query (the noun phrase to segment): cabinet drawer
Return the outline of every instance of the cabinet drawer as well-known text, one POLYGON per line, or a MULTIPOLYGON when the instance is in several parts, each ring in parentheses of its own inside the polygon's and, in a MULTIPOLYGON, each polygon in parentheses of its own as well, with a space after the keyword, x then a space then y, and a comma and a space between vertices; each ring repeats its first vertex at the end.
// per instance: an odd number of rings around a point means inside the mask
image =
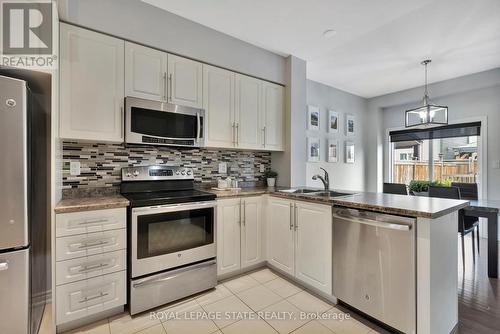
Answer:
POLYGON ((120 229, 118 230, 114 230, 99 232, 85 234, 74 236, 56 238, 56 261, 60 261, 89 256, 119 250, 126 249, 126 229, 120 229))
POLYGON ((126 304, 126 271, 119 272, 63 285, 56 287, 56 322, 58 325, 113 308, 122 305, 126 304))
POLYGON ((90 211, 80 212, 64 213, 56 215, 56 237, 75 235, 124 228, 126 227, 126 208, 117 208, 115 209, 110 209, 90 211))
POLYGON ((89 256, 65 261, 57 262, 56 267, 56 285, 60 285, 69 283, 102 275, 125 270, 126 268, 126 250, 120 250, 118 251, 89 256))

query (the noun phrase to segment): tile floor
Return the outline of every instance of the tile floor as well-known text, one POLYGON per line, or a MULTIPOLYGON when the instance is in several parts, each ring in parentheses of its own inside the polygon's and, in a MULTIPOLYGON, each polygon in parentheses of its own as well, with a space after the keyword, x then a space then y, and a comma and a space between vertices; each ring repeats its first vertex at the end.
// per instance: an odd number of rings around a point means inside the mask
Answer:
POLYGON ((222 334, 265 334, 269 333, 320 334, 370 334, 379 333, 380 329, 357 316, 349 318, 346 313, 279 276, 268 269, 262 269, 230 280, 221 282, 215 289, 173 304, 155 310, 156 318, 148 312, 132 317, 126 313, 71 331, 72 334, 135 334, 208 334, 213 333, 222 334))

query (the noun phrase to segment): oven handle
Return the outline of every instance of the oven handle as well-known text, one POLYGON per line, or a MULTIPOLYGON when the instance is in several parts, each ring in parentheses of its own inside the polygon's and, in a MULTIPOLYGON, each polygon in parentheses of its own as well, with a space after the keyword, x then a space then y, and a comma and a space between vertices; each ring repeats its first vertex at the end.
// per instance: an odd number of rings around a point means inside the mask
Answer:
POLYGON ((185 272, 209 266, 216 264, 216 260, 211 260, 206 262, 205 262, 174 270, 152 277, 139 280, 137 283, 133 283, 133 288, 138 288, 154 284, 162 283, 163 282, 175 278, 185 272))
POLYGON ((155 206, 145 207, 133 208, 131 213, 142 213, 147 212, 148 214, 153 213, 163 212, 182 211, 205 208, 216 207, 217 203, 216 201, 206 201, 202 202, 183 203, 179 204, 171 204, 155 206))

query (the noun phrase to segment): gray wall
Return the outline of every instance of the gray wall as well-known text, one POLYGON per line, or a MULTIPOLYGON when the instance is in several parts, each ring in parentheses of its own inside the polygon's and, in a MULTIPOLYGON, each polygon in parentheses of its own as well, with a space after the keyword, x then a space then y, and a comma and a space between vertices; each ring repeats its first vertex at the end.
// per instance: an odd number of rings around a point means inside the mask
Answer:
POLYGON ((330 188, 360 191, 365 189, 365 148, 363 144, 366 135, 362 131, 366 116, 367 100, 363 98, 337 89, 311 80, 307 80, 307 105, 319 106, 320 112, 320 131, 314 131, 306 130, 306 109, 303 110, 303 117, 300 124, 294 124, 298 127, 293 137, 299 146, 304 148, 302 156, 291 163, 305 166, 305 181, 307 186, 322 187, 322 183, 311 179, 314 174, 320 173, 320 166, 330 173, 330 188), (320 162, 306 162, 306 136, 320 137, 320 162), (339 131, 336 135, 327 133, 328 109, 332 109, 340 113, 339 131), (327 147, 329 138, 336 139, 338 143, 338 163, 327 163, 327 147), (352 137, 346 137, 345 126, 346 113, 356 116, 356 135, 352 137), (355 164, 345 164, 345 140, 355 142, 355 164))
MULTIPOLYGON (((500 68, 495 69, 432 84, 429 88, 431 98, 435 103, 447 105, 449 109, 449 119, 450 123, 458 121, 483 117, 487 117, 487 155, 488 159, 487 174, 488 199, 500 199, 500 169, 493 168, 494 161, 500 160, 500 150, 497 145, 500 141, 500 132, 497 127, 500 123, 500 68)), ((368 100, 368 112, 365 122, 365 131, 367 135, 365 139, 366 153, 366 170, 365 177, 368 191, 380 190, 382 182, 388 175, 384 172, 387 155, 386 140, 386 129, 404 126, 404 110, 419 103, 424 89, 419 87, 374 98, 368 100)))
POLYGON ((285 84, 285 58, 281 56, 232 37, 137 0, 64 0, 58 1, 61 20, 132 41, 235 71, 282 84, 285 84))

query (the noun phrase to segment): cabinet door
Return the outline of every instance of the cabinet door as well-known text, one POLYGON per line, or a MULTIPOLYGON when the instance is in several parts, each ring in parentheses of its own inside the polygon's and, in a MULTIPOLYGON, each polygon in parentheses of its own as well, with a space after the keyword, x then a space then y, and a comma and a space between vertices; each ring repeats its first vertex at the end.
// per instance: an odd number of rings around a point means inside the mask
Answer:
POLYGON ((217 259, 218 275, 229 273, 234 271, 240 269, 240 215, 241 207, 239 198, 234 199, 217 200, 217 259))
POLYGON ((242 198, 242 214, 241 253, 241 267, 243 268, 257 264, 263 260, 262 255, 262 200, 260 196, 256 197, 250 197, 242 198))
POLYGON ((234 89, 235 73, 226 70, 206 65, 203 65, 203 104, 206 114, 206 145, 210 147, 220 147, 231 148, 235 146, 235 126, 234 112, 235 106, 234 89))
POLYGON ((167 54, 157 50, 125 41, 125 88, 126 96, 131 96, 145 99, 163 101, 167 99, 167 54))
POLYGON ((168 58, 169 102, 181 105, 197 108, 202 108, 202 78, 203 72, 201 63, 181 57, 169 54, 168 58))
POLYGON ((331 294, 332 288, 332 219, 331 206, 297 201, 295 206, 296 246, 295 252, 296 266, 296 277, 306 283, 328 294, 331 294))
POLYGON ((262 81, 247 76, 236 74, 236 79, 235 83, 236 91, 235 97, 236 105, 235 111, 236 119, 236 127, 237 145, 239 148, 250 149, 263 149, 263 131, 259 124, 259 119, 262 113, 262 81))
POLYGON ((270 264, 293 276, 294 273, 294 244, 293 215, 293 202, 291 201, 274 197, 270 197, 268 202, 267 237, 267 248, 268 260, 270 264))
POLYGON ((264 133, 264 140, 265 148, 271 150, 284 150, 284 124, 285 120, 284 105, 284 87, 274 84, 268 82, 264 82, 263 95, 264 100, 263 107, 263 118, 262 129, 264 133))
POLYGON ((123 113, 124 91, 124 41, 88 30, 62 23, 60 31, 61 74, 60 93, 60 134, 63 139, 77 139, 98 141, 123 142, 123 113))

